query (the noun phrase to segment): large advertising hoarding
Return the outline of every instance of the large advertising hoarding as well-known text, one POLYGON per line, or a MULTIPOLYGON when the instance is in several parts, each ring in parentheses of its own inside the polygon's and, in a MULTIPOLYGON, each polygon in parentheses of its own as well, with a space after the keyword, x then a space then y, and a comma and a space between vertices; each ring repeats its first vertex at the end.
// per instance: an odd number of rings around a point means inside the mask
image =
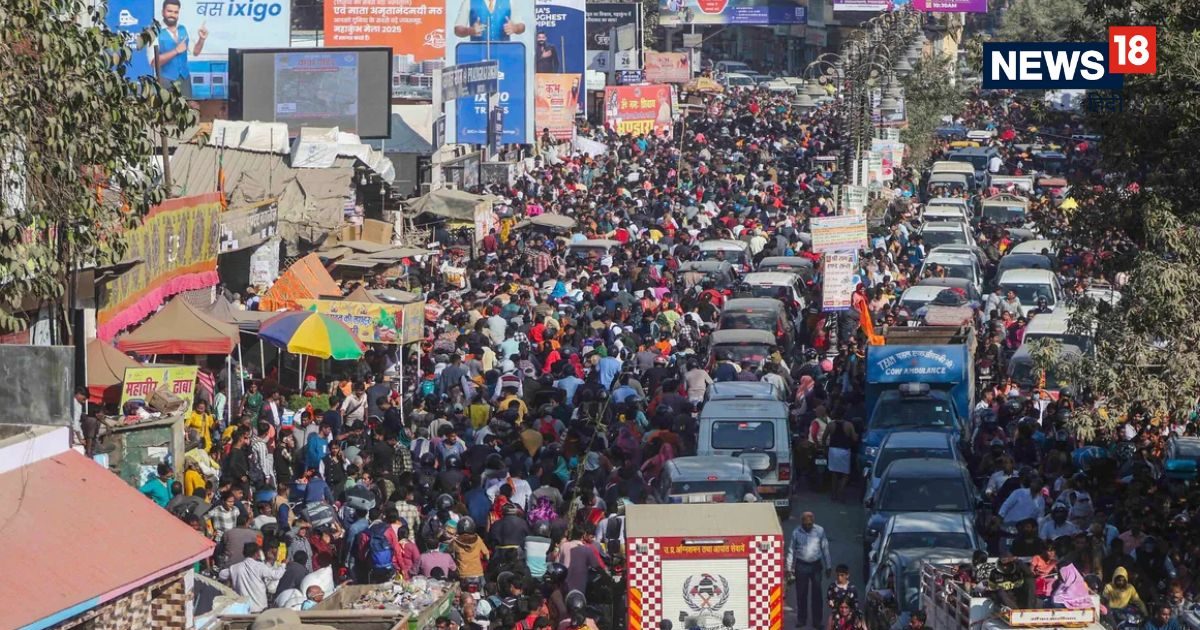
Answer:
POLYGON ((493 60, 499 62, 498 114, 492 113, 488 96, 480 95, 467 99, 461 99, 447 106, 446 143, 487 144, 489 123, 499 128, 498 144, 529 144, 533 142, 534 130, 535 11, 533 2, 514 0, 448 0, 446 9, 447 65, 493 60))
POLYGON ((987 0, 912 0, 913 8, 919 11, 929 12, 966 13, 985 13, 988 11, 987 0))
POLYGON ((536 78, 537 85, 536 98, 536 122, 539 138, 543 130, 548 129, 552 137, 562 140, 570 140, 574 135, 574 116, 578 106, 580 87, 580 76, 576 74, 551 74, 537 73, 536 78))
POLYGON ((806 23, 806 8, 786 0, 659 0, 659 22, 661 26, 700 25, 790 25, 806 23))
POLYGON ((142 31, 152 25, 154 18, 154 5, 152 0, 109 0, 105 23, 113 32, 125 32, 129 47, 134 50, 125 72, 127 78, 134 79, 154 73, 149 56, 145 51, 139 51, 137 37, 142 31))
POLYGON ((644 74, 646 82, 655 83, 688 83, 691 79, 690 55, 686 52, 655 52, 647 51, 644 56, 644 74))
POLYGON ((291 3, 287 0, 181 0, 179 5, 156 3, 162 28, 159 33, 160 48, 169 49, 162 44, 177 44, 180 40, 180 33, 186 33, 189 54, 199 58, 222 59, 227 57, 230 49, 243 48, 286 47, 290 45, 291 3), (175 37, 169 31, 173 18, 177 23, 175 37))
POLYGON ((883 1, 873 0, 833 0, 833 11, 879 12, 883 12, 889 10, 889 3, 887 0, 883 1))
POLYGON ((416 62, 443 58, 445 51, 445 3, 437 0, 325 0, 324 13, 325 45, 329 47, 364 46, 384 46, 392 49, 394 55, 416 62))
MULTIPOLYGON (((554 74, 571 73, 579 75, 579 83, 583 85, 585 68, 585 0, 537 0, 536 5, 536 35, 535 72, 539 74, 554 74)), ((578 99, 577 112, 584 113, 585 99, 578 99)))
POLYGON ((671 136, 673 123, 672 118, 671 86, 666 85, 636 85, 632 86, 608 86, 605 91, 605 123, 618 133, 635 135, 648 134, 671 136))
POLYGON ((195 366, 163 366, 132 368, 125 369, 121 393, 120 406, 122 410, 128 402, 148 402, 158 389, 163 388, 183 401, 182 409, 192 409, 195 393, 195 384, 199 368, 195 366))
POLYGON ((616 68, 611 52, 611 34, 613 29, 628 25, 632 25, 640 28, 640 4, 628 2, 606 3, 598 3, 588 2, 586 6, 586 69, 609 73, 616 68))

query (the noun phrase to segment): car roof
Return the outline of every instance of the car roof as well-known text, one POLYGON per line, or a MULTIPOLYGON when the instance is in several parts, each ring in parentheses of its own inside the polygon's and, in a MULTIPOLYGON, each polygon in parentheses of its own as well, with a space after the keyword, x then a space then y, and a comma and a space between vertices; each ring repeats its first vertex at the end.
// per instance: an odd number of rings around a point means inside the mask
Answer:
POLYGON ((1046 313, 1039 314, 1028 321, 1025 330, 1025 335, 1034 334, 1063 334, 1068 331, 1070 315, 1070 311, 1066 309, 1062 309, 1046 313))
POLYGON ((926 204, 926 207, 937 205, 952 205, 965 206, 967 205, 967 201, 963 199, 955 197, 939 197, 930 199, 926 204))
POLYGON ((774 385, 768 382, 760 381, 726 381, 713 383, 709 390, 709 400, 759 399, 770 400, 777 400, 774 385))
POLYGON ((727 329, 714 331, 710 338, 710 346, 714 345, 729 344, 760 344, 773 346, 777 345, 776 339, 772 333, 764 330, 752 329, 727 329))
POLYGON ((950 434, 945 432, 925 431, 895 431, 885 437, 879 448, 882 450, 887 447, 910 448, 916 447, 929 448, 940 448, 949 447, 951 443, 950 434))
POLYGON ((969 517, 962 513, 919 512, 921 513, 899 513, 889 517, 889 522, 885 529, 895 533, 914 532, 947 533, 964 531, 969 525, 969 517))
POLYGON ((748 242, 728 239, 715 239, 711 240, 701 241, 698 245, 701 251, 720 250, 745 250, 749 248, 748 242))
POLYGON ((704 272, 717 271, 728 267, 732 269, 732 264, 728 261, 707 260, 703 261, 687 261, 680 264, 679 272, 692 271, 702 271, 704 272))
POLYGON ((971 285, 971 281, 965 278, 943 277, 932 277, 928 278, 924 278, 915 286, 936 286, 942 288, 966 288, 971 285))
POLYGON ((788 272, 784 272, 764 271, 765 272, 752 272, 745 275, 743 281, 748 284, 753 285, 790 286, 796 282, 796 274, 788 272))
POLYGON ((1042 269, 1033 269, 1024 268, 1005 270, 998 280, 998 284, 1015 283, 1044 283, 1051 284, 1055 277, 1053 271, 1042 269))
POLYGON ((704 456, 673 457, 667 464, 673 468, 673 479, 677 481, 680 477, 695 478, 705 478, 709 476, 717 476, 724 480, 753 480, 753 473, 749 466, 744 460, 734 457, 704 456))
POLYGON ((596 247, 601 246, 606 247, 618 246, 622 244, 619 241, 611 239, 585 239, 585 240, 573 242, 568 244, 568 247, 576 247, 583 246, 596 247))
POLYGON ((722 310, 722 314, 727 312, 751 310, 781 310, 784 308, 782 303, 778 300, 774 298, 737 298, 728 300, 722 310))
POLYGON ((900 297, 900 301, 911 300, 922 300, 927 298, 931 300, 937 296, 942 291, 947 287, 923 284, 910 287, 903 292, 900 297))
POLYGON ((748 74, 736 72, 730 72, 725 75, 727 79, 730 78, 748 78, 746 79, 752 78, 748 74))
POLYGON ((810 259, 799 256, 769 256, 760 261, 759 266, 768 265, 778 265, 783 264, 802 267, 815 268, 815 263, 810 259))
POLYGON ((1028 253, 1039 254, 1044 249, 1054 254, 1057 250, 1052 240, 1044 239, 1032 239, 1020 243, 1012 247, 1008 253, 1028 253))
POLYGON ((924 260, 923 264, 946 262, 952 264, 963 264, 972 265, 976 262, 972 254, 965 252, 939 251, 931 251, 924 260))
POLYGON ((892 463, 884 474, 885 477, 892 478, 898 477, 903 478, 936 477, 941 478, 961 476, 965 470, 962 464, 955 460, 932 458, 911 458, 896 461, 892 463))
POLYGON ((938 231, 950 231, 961 232, 964 224, 963 222, 950 221, 948 222, 940 222, 926 223, 922 228, 921 232, 938 231))

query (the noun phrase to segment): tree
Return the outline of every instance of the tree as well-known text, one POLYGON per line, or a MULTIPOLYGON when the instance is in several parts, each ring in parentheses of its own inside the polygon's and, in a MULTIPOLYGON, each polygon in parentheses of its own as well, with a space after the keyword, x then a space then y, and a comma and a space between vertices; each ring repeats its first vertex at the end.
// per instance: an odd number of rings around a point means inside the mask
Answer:
POLYGON ((934 55, 920 58, 910 74, 901 80, 904 90, 908 127, 901 131, 901 139, 909 147, 909 162, 914 165, 921 165, 928 159, 935 144, 934 130, 941 124, 942 117, 961 111, 965 94, 959 85, 952 83, 956 65, 955 60, 947 56, 934 55))
MULTIPOLYGON (((124 251, 123 230, 138 223, 146 210, 166 197, 154 164, 155 139, 165 131, 179 133, 195 122, 195 114, 175 90, 162 87, 149 77, 132 83, 123 74, 134 54, 125 35, 106 29, 103 15, 85 0, 6 0, 0 19, 0 167, 0 326, 13 331, 24 325, 14 313, 25 300, 56 300, 63 295, 66 275, 85 263, 107 264, 119 260, 124 251)), ((149 30, 137 38, 144 47, 153 39, 149 30)))
POLYGON ((995 37, 1001 41, 1024 41, 1029 42, 1062 41, 1068 32, 1080 22, 1084 15, 1083 4, 1077 0, 1014 0, 1001 12, 1000 26, 995 37))
POLYGON ((1077 185, 1079 205, 1059 239, 1091 252, 1116 254, 1100 258, 1101 269, 1108 278, 1127 278, 1121 289, 1123 297, 1115 309, 1086 299, 1072 319, 1077 331, 1096 331, 1095 354, 1071 365, 1072 378, 1087 400, 1072 415, 1072 425, 1084 437, 1110 429, 1133 408, 1161 418, 1185 416, 1196 407, 1200 387, 1200 294, 1195 288, 1200 272, 1200 179, 1194 175, 1194 152, 1200 144, 1200 104, 1195 97, 1200 91, 1200 40, 1196 37, 1199 12, 1195 2, 1104 0, 1089 0, 1084 17, 1073 27, 1072 38, 1081 41, 1105 41, 1105 24, 1157 24, 1157 74, 1126 76, 1124 113, 1087 113, 1088 127, 1101 134, 1102 167, 1110 180, 1103 192, 1094 194, 1077 185))

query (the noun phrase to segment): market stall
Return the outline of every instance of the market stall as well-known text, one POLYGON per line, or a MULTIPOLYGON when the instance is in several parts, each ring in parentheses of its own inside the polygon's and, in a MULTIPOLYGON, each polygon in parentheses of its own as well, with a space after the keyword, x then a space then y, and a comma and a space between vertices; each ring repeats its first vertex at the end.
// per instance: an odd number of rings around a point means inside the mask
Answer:
POLYGON ((322 296, 341 296, 341 288, 326 269, 317 254, 310 254, 297 261, 283 273, 261 297, 259 307, 260 311, 298 310, 300 307, 296 300, 318 298, 322 296))
POLYGON ((121 386, 126 368, 139 368, 140 364, 111 345, 99 339, 92 339, 86 346, 87 368, 87 385, 89 402, 96 404, 109 403, 117 403, 121 396, 121 386))
POLYGON ((238 344, 238 330, 235 325, 217 320, 181 298, 175 298, 134 331, 119 338, 116 347, 124 352, 130 352, 142 355, 229 355, 238 344))

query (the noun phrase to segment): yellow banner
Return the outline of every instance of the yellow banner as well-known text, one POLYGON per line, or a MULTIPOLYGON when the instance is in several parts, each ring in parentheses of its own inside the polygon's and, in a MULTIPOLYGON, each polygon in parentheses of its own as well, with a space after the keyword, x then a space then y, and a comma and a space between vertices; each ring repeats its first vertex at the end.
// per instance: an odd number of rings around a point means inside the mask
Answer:
POLYGON ((197 366, 155 366, 153 367, 127 368, 124 375, 120 403, 123 410, 126 403, 132 401, 148 401, 161 386, 186 402, 186 409, 191 409, 196 390, 197 366))
POLYGON ((417 302, 403 305, 331 300, 302 299, 297 301, 302 308, 327 315, 342 322, 364 343, 399 344, 419 340, 423 335, 423 320, 424 302, 417 302), (417 323, 415 328, 410 320, 415 317, 417 323))

